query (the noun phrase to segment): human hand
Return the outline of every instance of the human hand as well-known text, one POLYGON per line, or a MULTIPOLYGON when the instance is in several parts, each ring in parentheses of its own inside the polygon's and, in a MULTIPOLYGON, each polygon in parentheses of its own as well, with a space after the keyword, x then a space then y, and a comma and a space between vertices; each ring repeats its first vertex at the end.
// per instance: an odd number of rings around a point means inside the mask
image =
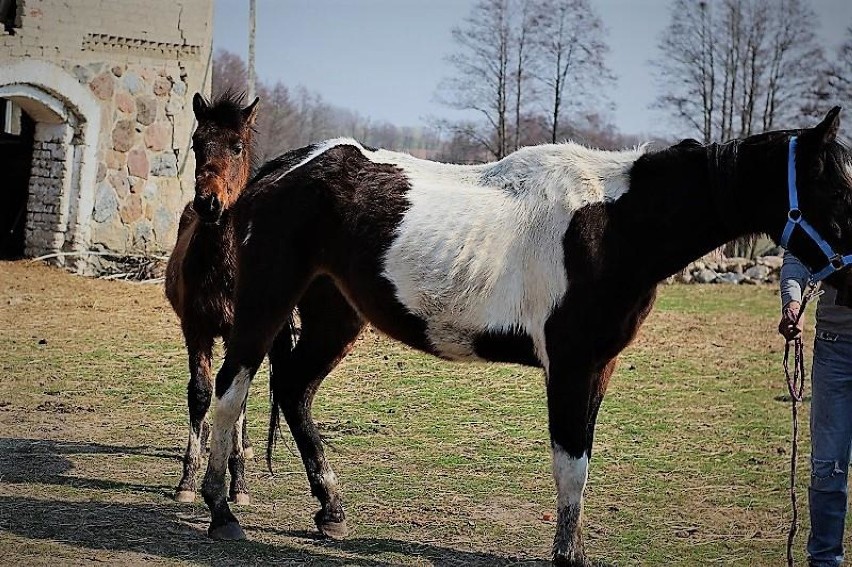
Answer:
POLYGON ((800 336, 803 330, 804 321, 798 317, 802 305, 797 301, 791 301, 782 309, 782 313, 778 328, 779 333, 788 341, 792 340, 800 336))

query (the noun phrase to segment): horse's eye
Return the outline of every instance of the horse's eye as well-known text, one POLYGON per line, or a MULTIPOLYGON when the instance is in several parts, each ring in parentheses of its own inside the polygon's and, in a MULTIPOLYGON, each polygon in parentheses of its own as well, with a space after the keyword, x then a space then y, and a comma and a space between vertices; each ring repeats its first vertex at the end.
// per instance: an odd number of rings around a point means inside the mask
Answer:
POLYGON ((240 141, 232 146, 232 151, 235 155, 239 155, 242 153, 243 149, 243 145, 240 141))

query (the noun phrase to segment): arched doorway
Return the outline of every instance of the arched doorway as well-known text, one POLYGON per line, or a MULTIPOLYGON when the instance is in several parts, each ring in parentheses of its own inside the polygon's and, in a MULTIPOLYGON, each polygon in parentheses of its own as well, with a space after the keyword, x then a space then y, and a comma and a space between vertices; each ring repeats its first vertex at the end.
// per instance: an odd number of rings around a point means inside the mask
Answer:
MULTIPOLYGON (((0 249, 0 255, 13 256, 22 254, 30 257, 64 252, 71 253, 71 264, 76 264, 74 253, 88 248, 97 166, 97 154, 101 110, 92 93, 61 68, 42 61, 23 61, 0 68, 0 95, 9 123, 8 144, 0 145, 0 161, 14 161, 20 171, 14 185, 8 185, 0 195, 0 199, 25 199, 24 219, 21 223, 19 206, 9 222, 8 252, 0 249), (22 194, 21 182, 26 184, 26 196, 22 194), (19 181, 26 175, 27 181, 19 181)), ((55 258, 63 264, 66 257, 60 255, 55 258)), ((5 210, 13 207, 0 207, 5 210)))
POLYGON ((32 163, 35 128, 35 121, 27 114, 9 100, 0 99, 0 169, 3 173, 5 186, 0 198, 4 204, 0 209, 0 259, 14 259, 23 256, 25 245, 25 227, 30 175, 32 163))

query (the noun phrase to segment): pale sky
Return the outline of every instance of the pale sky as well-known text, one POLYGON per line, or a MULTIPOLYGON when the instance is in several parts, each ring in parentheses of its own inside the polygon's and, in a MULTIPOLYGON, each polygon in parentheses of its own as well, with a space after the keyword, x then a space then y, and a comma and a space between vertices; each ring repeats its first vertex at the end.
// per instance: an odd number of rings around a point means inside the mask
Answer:
MULTIPOLYGON (((456 49, 449 34, 452 27, 461 23, 475 0, 257 0, 257 74, 263 81, 282 81, 289 87, 303 86, 320 94, 329 103, 350 109, 376 120, 384 120, 400 125, 424 125, 429 116, 453 117, 453 111, 435 101, 435 92, 440 80, 453 72, 444 59, 456 49)), ((669 0, 591 0, 608 31, 609 65, 619 80, 608 95, 615 104, 613 119, 618 128, 626 134, 671 135, 674 127, 663 114, 648 108, 657 94, 648 61, 657 56, 656 44, 668 20, 669 0)), ((215 0, 214 48, 224 48, 247 57, 248 0, 215 0)), ((852 24, 852 0, 812 0, 822 26, 818 33, 832 53, 841 41, 846 28, 852 24)))

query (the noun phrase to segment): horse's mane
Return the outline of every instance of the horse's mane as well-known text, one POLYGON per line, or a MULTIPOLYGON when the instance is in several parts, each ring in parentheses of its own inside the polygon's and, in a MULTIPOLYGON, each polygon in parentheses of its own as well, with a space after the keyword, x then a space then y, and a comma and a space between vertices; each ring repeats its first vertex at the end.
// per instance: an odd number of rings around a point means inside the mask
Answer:
POLYGON ((204 112, 204 117, 218 126, 234 130, 238 130, 242 127, 243 123, 242 111, 245 105, 246 93, 244 92, 229 89, 217 95, 211 100, 204 100, 208 108, 204 112))

